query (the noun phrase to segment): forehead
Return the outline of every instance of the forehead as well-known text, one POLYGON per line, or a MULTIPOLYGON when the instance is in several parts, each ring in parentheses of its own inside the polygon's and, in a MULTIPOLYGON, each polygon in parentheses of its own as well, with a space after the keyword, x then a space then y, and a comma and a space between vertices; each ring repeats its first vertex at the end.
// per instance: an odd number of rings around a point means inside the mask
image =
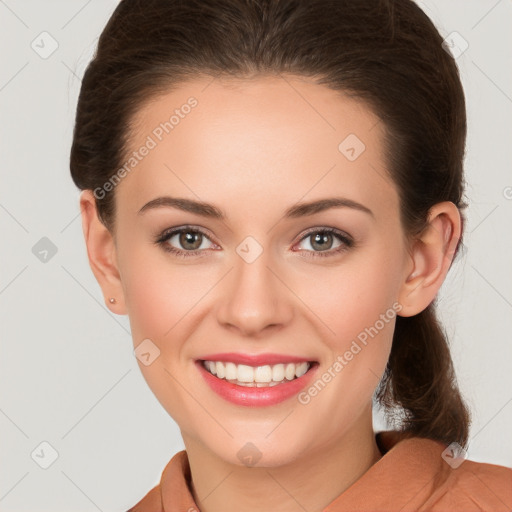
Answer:
POLYGON ((134 207, 165 193, 223 203, 237 197, 246 197, 245 211, 276 202, 294 203, 300 200, 313 200, 334 192, 364 203, 369 202, 380 207, 396 207, 397 197, 394 185, 388 177, 383 154, 383 124, 364 103, 303 78, 282 75, 243 79, 195 79, 145 103, 134 116, 127 158, 134 152, 139 153, 128 175, 117 189, 134 207), (145 146, 150 149, 139 152, 145 146))

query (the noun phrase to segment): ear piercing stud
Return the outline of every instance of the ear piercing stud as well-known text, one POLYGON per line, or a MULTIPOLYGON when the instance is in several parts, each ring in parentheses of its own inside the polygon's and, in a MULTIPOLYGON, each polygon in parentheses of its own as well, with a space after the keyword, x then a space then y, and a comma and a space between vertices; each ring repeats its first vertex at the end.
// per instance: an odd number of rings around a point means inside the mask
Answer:
POLYGON ((109 302, 112 304, 116 303, 116 299, 112 297, 110 299, 109 297, 109 302))

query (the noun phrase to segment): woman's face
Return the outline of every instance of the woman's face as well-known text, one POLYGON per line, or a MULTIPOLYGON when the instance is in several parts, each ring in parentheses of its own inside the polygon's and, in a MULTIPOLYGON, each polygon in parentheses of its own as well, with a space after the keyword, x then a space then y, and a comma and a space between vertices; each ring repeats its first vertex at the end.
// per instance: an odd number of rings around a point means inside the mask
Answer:
POLYGON ((197 79, 147 104, 138 112, 129 150, 132 161, 116 189, 116 213, 115 254, 141 371, 158 400, 178 424, 186 442, 192 441, 227 461, 238 464, 259 458, 259 464, 270 466, 284 464, 340 440, 352 431, 369 426, 372 395, 384 371, 390 350, 401 286, 412 268, 400 220, 398 192, 388 176, 383 155, 383 125, 364 105, 325 87, 297 78, 262 77, 246 81, 197 79), (227 378, 245 382, 272 379, 279 384, 236 385, 219 378, 227 370, 227 378), (208 373, 201 362, 212 360, 231 364, 215 364, 216 377, 208 373))

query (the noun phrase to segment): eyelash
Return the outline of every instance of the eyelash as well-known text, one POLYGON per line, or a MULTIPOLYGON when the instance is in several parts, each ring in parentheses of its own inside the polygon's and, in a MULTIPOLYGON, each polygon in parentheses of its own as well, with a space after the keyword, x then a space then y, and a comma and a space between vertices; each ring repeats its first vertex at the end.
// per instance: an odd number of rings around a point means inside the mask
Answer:
MULTIPOLYGON (((172 254, 178 257, 185 258, 197 256, 202 257, 205 250, 201 249, 190 251, 180 250, 168 244, 167 241, 175 235, 183 233, 189 233, 200 234, 209 239, 210 239, 207 233, 200 229, 192 226, 183 226, 178 228, 174 228, 166 230, 156 237, 155 243, 161 246, 163 250, 172 254)), ((334 228, 315 228, 308 230, 300 240, 299 243, 314 234, 333 234, 343 243, 338 248, 325 251, 316 251, 304 250, 309 255, 305 257, 317 258, 333 257, 355 246, 355 242, 350 236, 343 232, 334 228)))

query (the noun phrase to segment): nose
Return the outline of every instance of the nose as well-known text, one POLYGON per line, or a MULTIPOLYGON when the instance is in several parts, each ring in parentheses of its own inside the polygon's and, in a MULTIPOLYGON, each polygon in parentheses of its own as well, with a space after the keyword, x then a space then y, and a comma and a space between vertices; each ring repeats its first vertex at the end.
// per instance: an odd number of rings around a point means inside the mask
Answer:
POLYGON ((278 330, 289 324, 293 316, 292 294, 279 277, 265 251, 254 261, 249 263, 240 257, 236 256, 234 262, 235 267, 226 277, 217 312, 217 320, 223 327, 238 332, 239 335, 256 337, 265 335, 271 330, 278 330))

